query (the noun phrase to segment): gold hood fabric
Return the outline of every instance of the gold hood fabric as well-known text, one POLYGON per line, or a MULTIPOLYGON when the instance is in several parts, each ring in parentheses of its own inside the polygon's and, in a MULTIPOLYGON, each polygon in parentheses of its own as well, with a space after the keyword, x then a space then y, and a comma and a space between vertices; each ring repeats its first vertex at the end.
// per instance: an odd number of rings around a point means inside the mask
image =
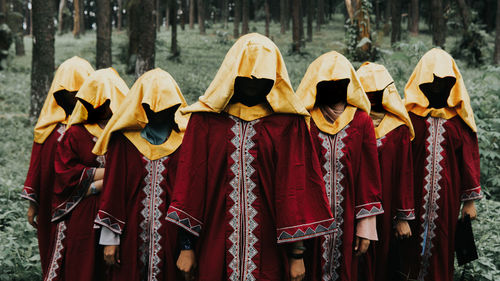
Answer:
POLYGON ((453 58, 448 53, 441 49, 433 48, 424 55, 418 63, 413 72, 405 88, 405 106, 408 111, 420 116, 425 116, 430 115, 434 117, 439 117, 449 119, 458 114, 467 125, 475 132, 477 131, 473 113, 470 103, 470 99, 468 94, 461 74, 453 58), (447 101, 448 107, 439 109, 428 108, 429 102, 419 86, 425 83, 431 83, 434 79, 434 75, 441 78, 448 77, 454 77, 456 81, 450 92, 450 95, 447 101))
POLYGON ((375 129, 376 137, 377 139, 382 137, 396 128, 403 124, 409 128, 412 140, 414 137, 414 130, 408 113, 394 83, 393 79, 386 68, 382 65, 365 61, 357 71, 358 76, 365 92, 370 92, 383 91, 382 104, 387 113, 379 124, 375 129))
POLYGON ((189 119, 189 115, 181 115, 180 109, 185 108, 187 104, 177 84, 170 74, 158 68, 143 74, 133 85, 119 109, 110 120, 94 147, 93 152, 98 155, 102 155, 106 153, 109 141, 113 132, 121 131, 133 144, 139 151, 143 155, 152 161, 174 153, 181 144, 186 127, 189 119), (140 134, 141 130, 145 127, 148 122, 147 116, 142 104, 148 104, 153 112, 158 112, 179 105, 179 109, 175 112, 175 121, 181 131, 177 132, 173 129, 167 140, 162 144, 158 145, 154 145, 143 138, 140 134))
POLYGON ((310 64, 297 90, 297 94, 311 115, 315 123, 321 131, 331 134, 336 134, 351 122, 355 113, 358 108, 368 113, 370 112, 370 102, 365 93, 356 72, 350 62, 344 56, 337 52, 334 51, 323 54, 310 64), (324 81, 334 81, 348 79, 350 80, 347 89, 347 105, 344 111, 336 120, 333 124, 329 123, 324 117, 320 110, 315 105, 317 90, 317 83, 324 81))
POLYGON ((307 112, 293 91, 283 58, 277 46, 268 38, 255 32, 241 37, 231 48, 226 55, 224 60, 215 77, 202 97, 200 97, 198 102, 182 110, 183 113, 204 112, 212 112, 219 113, 225 110, 230 114, 248 121, 260 118, 273 113, 287 113, 308 116, 307 112), (231 98, 234 92, 234 85, 236 77, 246 77, 251 78, 252 76, 259 78, 266 78, 274 81, 273 87, 266 98, 270 105, 272 110, 267 110, 264 108, 256 108, 252 107, 250 110, 243 105, 239 103, 228 105, 231 98))
POLYGON ((54 97, 54 93, 63 90, 70 92, 74 92, 78 91, 88 76, 94 72, 94 70, 88 61, 76 56, 63 62, 58 68, 56 72, 46 99, 42 108, 34 130, 34 141, 37 143, 42 144, 51 133, 58 123, 63 123, 67 121, 65 111, 57 103, 54 97))
MULTIPOLYGON (((116 71, 116 70, 110 67, 105 69, 98 70, 88 77, 77 93, 76 97, 87 102, 92 105, 94 109, 100 107, 108 100, 110 100, 110 108, 113 113, 117 112, 120 106, 129 90, 126 84, 116 71)), ((68 128, 72 125, 86 122, 88 117, 88 112, 84 105, 78 101, 68 121, 68 128)), ((85 124, 85 126, 90 133, 97 137, 100 137, 102 130, 98 124, 85 124)))

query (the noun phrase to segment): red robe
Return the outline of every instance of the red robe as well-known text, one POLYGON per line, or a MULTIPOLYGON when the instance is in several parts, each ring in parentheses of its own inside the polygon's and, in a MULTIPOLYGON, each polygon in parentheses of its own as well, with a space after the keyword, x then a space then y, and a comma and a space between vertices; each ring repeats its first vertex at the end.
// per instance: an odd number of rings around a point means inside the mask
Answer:
POLYGON ((73 125, 65 134, 58 146, 54 163, 56 175, 54 186, 52 202, 53 208, 52 221, 57 224, 55 240, 52 246, 51 258, 47 275, 44 280, 102 280, 102 258, 101 251, 97 251, 98 230, 94 228, 94 219, 96 215, 99 201, 99 195, 84 197, 93 179, 96 168, 104 166, 104 157, 98 157, 91 152, 97 139, 85 129, 84 125, 73 125))
POLYGON ((414 192, 416 216, 418 219, 411 223, 413 237, 403 245, 402 252, 408 255, 402 259, 404 263, 403 273, 413 279, 433 281, 453 281, 455 232, 460 209, 461 201, 473 200, 481 198, 479 152, 476 134, 457 116, 448 120, 440 118, 418 116, 410 112, 410 116, 415 130, 415 137, 412 143, 414 175, 414 192))
POLYGON ((335 224, 327 204, 318 161, 312 151, 311 140, 303 117, 286 114, 275 114, 248 122, 224 113, 192 113, 183 141, 174 196, 166 218, 199 238, 197 242, 198 280, 208 281, 235 280, 269 280, 276 281, 289 279, 288 267, 278 244, 306 239, 334 232, 335 224))
POLYGON ((379 240, 370 246, 365 259, 366 263, 362 270, 365 274, 363 280, 370 280, 385 281, 390 280, 399 262, 399 258, 396 252, 390 250, 395 248, 394 226, 396 219, 405 220, 414 220, 415 214, 413 196, 413 168, 410 131, 407 126, 401 125, 377 140, 378 154, 378 158, 381 172, 382 190, 382 203, 385 210, 384 214, 377 217, 377 231, 379 240))
POLYGON ((356 220, 383 213, 381 199, 380 176, 376 142, 373 124, 367 113, 357 110, 353 119, 350 123, 335 135, 330 135, 319 130, 315 123, 311 119, 311 132, 313 144, 321 163, 327 196, 338 227, 338 233, 326 236, 316 241, 315 252, 311 271, 314 276, 320 276, 321 280, 341 280, 346 281, 357 280, 357 267, 358 259, 353 254, 354 239, 356 232, 356 220))
POLYGON ((29 168, 22 192, 21 197, 30 200, 38 205, 37 230, 40 257, 43 275, 46 274, 50 259, 53 239, 56 226, 51 223, 51 210, 52 205, 51 201, 53 189, 53 184, 55 180, 54 161, 57 145, 64 133, 65 129, 65 124, 58 124, 44 142, 43 144, 33 143, 31 158, 29 168))
POLYGON ((177 228, 169 224, 166 224, 165 217, 172 193, 178 159, 178 151, 157 160, 150 160, 143 156, 131 142, 120 133, 115 133, 111 139, 106 157, 106 169, 100 206, 95 222, 120 235, 120 263, 119 267, 110 268, 109 279, 118 281, 161 280, 177 280, 175 264, 177 256, 176 250, 177 236, 177 228))

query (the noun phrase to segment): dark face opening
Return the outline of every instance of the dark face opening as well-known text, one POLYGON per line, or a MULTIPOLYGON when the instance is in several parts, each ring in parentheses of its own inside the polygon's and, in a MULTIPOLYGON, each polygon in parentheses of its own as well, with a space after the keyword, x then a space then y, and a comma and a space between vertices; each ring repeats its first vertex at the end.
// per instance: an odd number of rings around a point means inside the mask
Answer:
POLYGON ((434 79, 432 83, 424 83, 419 86, 421 90, 429 101, 429 108, 435 108, 437 109, 447 107, 447 100, 450 96, 450 92, 456 81, 455 77, 447 77, 441 78, 434 75, 434 79))
POLYGON ((266 97, 269 93, 274 85, 274 81, 269 79, 262 79, 256 78, 252 76, 252 78, 244 77, 238 77, 235 79, 234 90, 234 94, 231 99, 231 103, 239 102, 250 107, 256 105, 267 102, 266 97))
POLYGON ((88 124, 97 123, 109 120, 112 116, 112 112, 109 105, 110 105, 110 100, 106 100, 104 104, 96 108, 95 108, 89 103, 81 99, 78 100, 85 106, 85 107, 88 113, 87 122, 88 124))
POLYGON ((329 81, 322 81, 317 84, 317 88, 316 103, 317 106, 321 105, 325 105, 330 107, 341 102, 347 102, 347 88, 350 82, 350 79, 341 79, 343 80, 329 81))
POLYGON ((70 92, 65 90, 61 90, 54 93, 53 95, 55 99, 57 104, 65 111, 67 117, 68 116, 72 113, 72 112, 76 104, 77 100, 75 97, 77 92, 70 92))
POLYGON ((147 140, 152 144, 157 145, 164 143, 170 135, 172 130, 179 131, 179 129, 175 121, 175 113, 180 105, 177 105, 167 109, 157 112, 152 111, 147 103, 142 105, 146 113, 148 119, 148 123, 141 132, 141 136, 147 140))
POLYGON ((370 101, 371 105, 371 110, 378 112, 383 112, 384 110, 384 108, 382 104, 383 94, 383 90, 380 91, 368 92, 366 94, 370 101))

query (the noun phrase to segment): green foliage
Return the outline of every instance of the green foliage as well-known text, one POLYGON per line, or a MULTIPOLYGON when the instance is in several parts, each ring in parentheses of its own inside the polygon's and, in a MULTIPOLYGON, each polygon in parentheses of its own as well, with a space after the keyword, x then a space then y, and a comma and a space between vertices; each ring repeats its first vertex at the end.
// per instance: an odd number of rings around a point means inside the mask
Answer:
POLYGON ((370 17, 372 10, 372 5, 370 1, 362 0, 360 8, 356 10, 352 22, 349 18, 345 24, 345 32, 346 34, 345 39, 347 47, 346 48, 346 56, 355 61, 363 62, 364 61, 376 60, 378 56, 378 49, 374 45, 371 39, 376 34, 371 34, 369 39, 368 37, 360 38, 360 27, 370 28, 370 17), (361 48, 366 45, 367 43, 370 48, 366 51, 361 48), (360 23, 359 21, 359 16, 360 12, 363 16, 360 23))

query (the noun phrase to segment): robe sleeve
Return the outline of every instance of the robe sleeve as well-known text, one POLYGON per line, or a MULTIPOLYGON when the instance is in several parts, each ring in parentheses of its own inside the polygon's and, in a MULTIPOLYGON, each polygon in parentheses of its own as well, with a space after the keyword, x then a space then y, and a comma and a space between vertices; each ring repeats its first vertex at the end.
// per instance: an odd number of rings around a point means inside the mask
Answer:
POLYGON ((380 169, 378 159, 378 153, 373 123, 366 114, 366 117, 361 126, 361 148, 359 161, 358 165, 357 176, 355 187, 355 218, 359 219, 384 213, 381 202, 381 188, 380 169))
POLYGON ((461 152, 461 164, 459 162, 461 178, 461 201, 465 201, 481 199, 483 196, 480 184, 480 164, 478 143, 477 136, 470 128, 464 125, 465 128, 460 136, 462 140, 461 152))
POLYGON ((311 137, 303 117, 295 117, 287 131, 284 131, 279 142, 274 144, 276 155, 275 189, 274 191, 277 232, 277 243, 284 243, 302 240, 331 233, 336 230, 336 225, 327 202, 319 161, 314 151, 311 137))
POLYGON ((193 114, 188 124, 179 153, 180 152, 172 201, 167 212, 166 219, 184 229, 195 236, 199 236, 203 226, 205 203, 208 199, 206 197, 206 186, 208 153, 207 149, 208 131, 205 121, 202 114, 193 114))
POLYGON ((411 146, 411 139, 409 129, 403 125, 399 128, 400 132, 400 139, 396 142, 400 146, 394 151, 396 170, 394 177, 394 189, 395 193, 393 206, 395 206, 395 217, 400 220, 411 220, 415 219, 414 201, 413 192, 413 164, 411 146))
POLYGON ((99 209, 96 218, 94 222, 99 225, 107 228, 117 234, 121 235, 127 218, 128 192, 127 186, 135 184, 129 181, 128 172, 129 170, 127 158, 128 155, 127 150, 126 139, 119 133, 115 133, 110 142, 106 156, 106 163, 103 184, 103 190, 101 191, 99 209))
POLYGON ((52 221, 55 221, 71 212, 84 198, 90 185, 93 181, 95 172, 97 167, 93 167, 87 166, 81 163, 82 155, 80 154, 85 153, 79 146, 78 131, 71 128, 64 135, 62 139, 58 144, 54 164, 56 176, 54 188, 54 196, 57 198, 53 201, 59 203, 54 207, 52 221))
POLYGON ((38 204, 40 188, 41 161, 41 152, 43 148, 43 144, 41 144, 34 142, 32 148, 30 163, 27 175, 21 195, 21 197, 37 204, 38 204))

